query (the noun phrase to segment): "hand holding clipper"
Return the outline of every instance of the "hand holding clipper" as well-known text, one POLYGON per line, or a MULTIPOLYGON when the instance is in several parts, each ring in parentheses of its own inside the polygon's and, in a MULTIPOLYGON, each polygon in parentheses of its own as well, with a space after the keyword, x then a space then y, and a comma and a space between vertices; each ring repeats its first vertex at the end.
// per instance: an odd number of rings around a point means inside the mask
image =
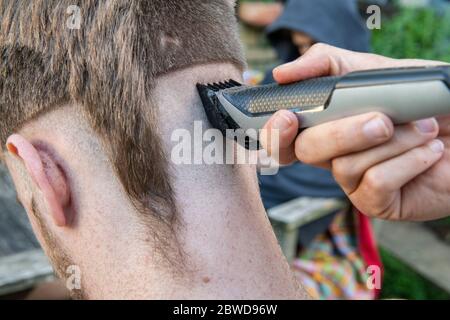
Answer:
MULTIPOLYGON (((356 72, 343 76, 320 77, 285 85, 274 84, 261 86, 246 86, 232 80, 222 83, 206 85, 198 85, 199 92, 208 117, 213 126, 225 133, 226 129, 261 129, 274 113, 280 110, 289 110, 295 113, 298 117, 301 129, 303 129, 342 118, 375 111, 380 112, 390 117, 394 124, 402 124, 417 120, 441 115, 450 114, 450 67, 419 67, 375 70, 356 72)), ((248 135, 249 140, 258 140, 258 136, 248 135)), ((250 147, 248 140, 240 139, 247 142, 246 147, 250 147)))

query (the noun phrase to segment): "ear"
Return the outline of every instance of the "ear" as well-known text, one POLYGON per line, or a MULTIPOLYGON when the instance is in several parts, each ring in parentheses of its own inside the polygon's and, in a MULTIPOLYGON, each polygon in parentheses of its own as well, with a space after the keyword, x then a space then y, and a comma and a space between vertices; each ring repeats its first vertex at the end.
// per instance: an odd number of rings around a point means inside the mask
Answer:
POLYGON ((70 205, 70 193, 66 177, 53 157, 47 152, 34 147, 28 140, 18 134, 14 134, 8 138, 6 146, 10 154, 20 160, 24 165, 28 174, 39 189, 47 205, 47 208, 52 219, 55 224, 60 227, 66 227, 69 219, 67 207, 70 205))

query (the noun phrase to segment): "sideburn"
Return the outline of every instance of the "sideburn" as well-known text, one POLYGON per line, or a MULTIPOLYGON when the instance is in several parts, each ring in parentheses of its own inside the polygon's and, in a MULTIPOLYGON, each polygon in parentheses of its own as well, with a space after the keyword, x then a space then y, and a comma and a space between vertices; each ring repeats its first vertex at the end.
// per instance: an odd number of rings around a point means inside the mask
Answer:
MULTIPOLYGON (((68 278, 71 274, 67 272, 68 268, 76 265, 60 244, 58 240, 46 224, 33 196, 31 202, 31 209, 32 213, 35 218, 36 224, 39 230, 38 231, 42 238, 44 243, 41 244, 50 260, 56 274, 60 279, 66 283, 69 279, 68 278)), ((87 297, 83 290, 82 284, 83 284, 81 279, 81 289, 76 289, 70 290, 71 298, 75 300, 86 300, 87 297)))

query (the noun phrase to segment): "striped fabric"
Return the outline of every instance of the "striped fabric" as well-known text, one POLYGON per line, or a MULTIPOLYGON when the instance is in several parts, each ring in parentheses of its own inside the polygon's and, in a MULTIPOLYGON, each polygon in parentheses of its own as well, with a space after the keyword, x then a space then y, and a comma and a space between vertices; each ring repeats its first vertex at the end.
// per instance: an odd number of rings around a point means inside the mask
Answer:
MULTIPOLYGON (((366 265, 363 259, 364 254, 361 254, 358 249, 360 247, 358 233, 352 232, 352 224, 348 218, 348 212, 341 212, 335 217, 326 234, 319 235, 308 247, 300 252, 298 258, 293 261, 292 267, 297 277, 311 296, 317 299, 329 300, 376 299, 377 292, 368 289, 366 284, 369 276, 366 271, 366 265)), ((359 212, 354 220, 359 221, 359 212)), ((359 223, 355 223, 358 229, 359 223)))

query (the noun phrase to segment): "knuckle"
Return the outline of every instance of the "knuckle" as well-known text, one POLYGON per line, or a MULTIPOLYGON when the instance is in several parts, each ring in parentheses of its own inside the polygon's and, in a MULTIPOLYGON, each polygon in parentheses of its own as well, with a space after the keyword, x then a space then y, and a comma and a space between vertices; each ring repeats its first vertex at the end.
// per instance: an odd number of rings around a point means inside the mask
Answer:
POLYGON ((365 188, 371 196, 375 196, 379 194, 387 189, 387 182, 383 174, 378 171, 379 170, 373 169, 369 169, 364 176, 363 180, 363 184, 365 188))
POLYGON ((336 158, 332 160, 332 171, 335 178, 337 182, 342 182, 354 176, 353 167, 354 167, 348 157, 339 157, 341 158, 336 158))
POLYGON ((351 166, 349 166, 349 162, 348 159, 344 158, 336 158, 331 161, 331 165, 333 173, 333 174, 337 181, 346 180, 344 179, 350 175, 351 175, 351 166))
POLYGON ((395 218, 396 214, 391 205, 386 205, 386 201, 383 197, 378 195, 371 192, 365 192, 363 193, 359 192, 359 202, 357 206, 361 212, 368 216, 373 217, 379 219, 388 220, 392 220, 395 218))
POLYGON ((386 220, 395 221, 399 220, 398 218, 398 214, 396 214, 396 212, 390 208, 386 209, 379 209, 378 211, 374 211, 374 215, 373 216, 379 219, 386 220))
POLYGON ((319 43, 314 44, 310 49, 311 52, 322 52, 329 49, 327 48, 331 47, 330 46, 324 43, 319 42, 319 43))

